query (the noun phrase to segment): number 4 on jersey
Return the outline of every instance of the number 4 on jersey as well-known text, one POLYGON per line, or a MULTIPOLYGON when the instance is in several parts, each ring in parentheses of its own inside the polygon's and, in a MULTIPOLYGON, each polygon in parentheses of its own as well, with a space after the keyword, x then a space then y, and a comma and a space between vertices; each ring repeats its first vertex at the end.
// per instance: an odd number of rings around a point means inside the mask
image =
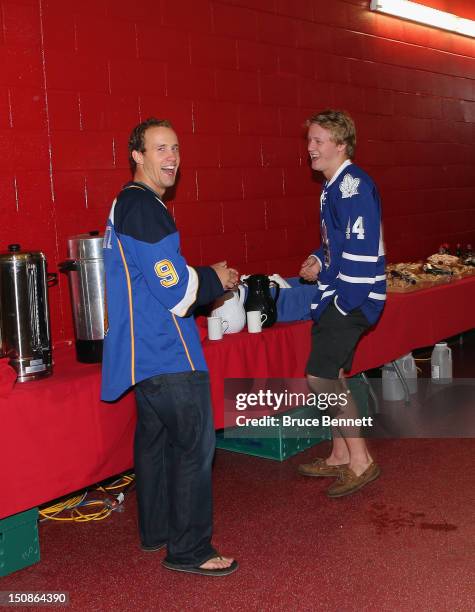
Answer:
MULTIPOLYGON (((359 216, 351 228, 351 232, 357 234, 357 239, 361 240, 365 238, 364 226, 363 217, 359 216)), ((346 238, 350 240, 350 220, 349 218, 346 230, 346 238)))

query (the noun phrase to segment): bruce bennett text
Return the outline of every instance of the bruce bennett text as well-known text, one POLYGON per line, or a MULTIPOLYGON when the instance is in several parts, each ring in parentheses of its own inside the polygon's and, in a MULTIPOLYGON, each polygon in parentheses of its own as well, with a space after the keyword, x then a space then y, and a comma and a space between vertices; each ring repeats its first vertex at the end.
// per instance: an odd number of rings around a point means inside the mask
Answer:
POLYGON ((271 416, 264 416, 257 418, 247 417, 243 415, 236 416, 236 425, 242 427, 246 426, 261 427, 317 427, 321 426, 344 427, 373 427, 373 417, 351 418, 344 418, 332 417, 328 415, 323 415, 319 417, 309 418, 297 417, 293 417, 289 415, 285 415, 281 417, 271 416))

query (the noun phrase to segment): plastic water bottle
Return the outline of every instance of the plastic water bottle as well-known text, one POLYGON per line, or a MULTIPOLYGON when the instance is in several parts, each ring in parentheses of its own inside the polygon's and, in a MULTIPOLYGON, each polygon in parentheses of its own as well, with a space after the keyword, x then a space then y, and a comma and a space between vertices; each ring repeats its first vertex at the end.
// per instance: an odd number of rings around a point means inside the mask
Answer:
POLYGON ((391 363, 383 365, 382 374, 382 390, 383 400, 392 401, 398 401, 404 399, 405 396, 402 384, 394 367, 391 363))
POLYGON ((418 384, 417 383, 417 369, 415 361, 411 353, 409 353, 396 360, 396 362, 406 381, 410 394, 417 393, 418 384))
POLYGON ((445 341, 435 344, 431 358, 431 370, 432 382, 436 384, 446 384, 452 382, 452 352, 445 341))

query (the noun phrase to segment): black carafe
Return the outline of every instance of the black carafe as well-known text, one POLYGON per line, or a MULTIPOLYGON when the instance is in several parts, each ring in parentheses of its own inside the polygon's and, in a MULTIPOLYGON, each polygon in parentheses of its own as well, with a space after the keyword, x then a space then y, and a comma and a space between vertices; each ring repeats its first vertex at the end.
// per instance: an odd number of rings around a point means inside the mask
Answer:
POLYGON ((263 274, 255 274, 248 277, 244 282, 248 287, 248 291, 245 303, 245 308, 246 312, 251 311, 259 311, 267 315, 267 318, 262 325, 263 328, 271 327, 277 320, 277 313, 276 302, 279 296, 280 290, 280 286, 263 274), (275 297, 273 298, 270 290, 271 286, 275 287, 275 297))

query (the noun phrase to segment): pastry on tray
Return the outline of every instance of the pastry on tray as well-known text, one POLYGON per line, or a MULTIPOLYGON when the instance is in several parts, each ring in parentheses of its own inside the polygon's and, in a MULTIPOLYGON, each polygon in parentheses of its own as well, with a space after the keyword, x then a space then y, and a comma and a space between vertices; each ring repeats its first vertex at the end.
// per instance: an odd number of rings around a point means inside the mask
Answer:
POLYGON ((456 256, 445 254, 434 254, 427 258, 426 262, 421 261, 417 262, 404 262, 393 264, 387 264, 386 269, 387 287, 389 291, 393 290, 398 291, 406 290, 410 291, 429 286, 438 283, 450 282, 452 280, 474 273, 475 270, 473 266, 469 265, 456 256))

